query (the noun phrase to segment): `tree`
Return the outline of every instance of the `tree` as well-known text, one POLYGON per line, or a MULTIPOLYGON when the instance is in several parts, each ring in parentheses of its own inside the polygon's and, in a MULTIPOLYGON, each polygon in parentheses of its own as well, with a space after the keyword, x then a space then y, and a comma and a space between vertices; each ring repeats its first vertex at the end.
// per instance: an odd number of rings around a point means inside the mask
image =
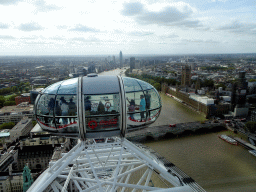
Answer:
POLYGON ((13 95, 9 97, 8 100, 9 101, 15 101, 15 97, 18 95, 13 95))
POLYGON ((206 79, 202 82, 201 83, 201 87, 208 87, 213 88, 214 84, 214 81, 211 79, 206 79))
POLYGON ((7 122, 9 123, 4 123, 1 125, 0 126, 0 130, 5 129, 12 129, 15 125, 15 123, 13 122, 7 122))
POLYGON ((37 121, 32 121, 33 126, 35 126, 37 123, 37 121))
POLYGON ((5 101, 3 105, 6 106, 11 106, 16 105, 16 102, 14 101, 5 101))
POLYGON ((219 87, 222 87, 224 91, 226 89, 226 85, 223 84, 223 83, 219 83, 221 84, 216 85, 217 90, 219 87))
POLYGON ((23 91, 23 87, 20 86, 19 89, 20 93, 24 92, 23 91))
POLYGON ((255 133, 256 129, 256 122, 250 121, 246 123, 245 126, 245 127, 249 132, 254 133, 255 133))
POLYGON ((3 107, 4 105, 5 100, 6 101, 4 97, 5 96, 0 96, 0 107, 3 107))
POLYGON ((18 87, 17 86, 13 86, 12 88, 12 92, 16 93, 17 91, 18 93, 18 87))
POLYGON ((156 90, 160 91, 161 89, 161 84, 160 83, 156 83, 152 85, 154 86, 156 90))

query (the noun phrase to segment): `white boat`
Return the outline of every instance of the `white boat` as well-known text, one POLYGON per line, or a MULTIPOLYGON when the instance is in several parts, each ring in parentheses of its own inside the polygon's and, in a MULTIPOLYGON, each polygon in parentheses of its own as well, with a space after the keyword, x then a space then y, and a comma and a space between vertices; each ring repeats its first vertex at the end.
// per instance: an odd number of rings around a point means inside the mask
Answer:
POLYGON ((237 145, 237 141, 234 139, 226 135, 219 135, 218 137, 223 140, 231 144, 236 145, 237 145))

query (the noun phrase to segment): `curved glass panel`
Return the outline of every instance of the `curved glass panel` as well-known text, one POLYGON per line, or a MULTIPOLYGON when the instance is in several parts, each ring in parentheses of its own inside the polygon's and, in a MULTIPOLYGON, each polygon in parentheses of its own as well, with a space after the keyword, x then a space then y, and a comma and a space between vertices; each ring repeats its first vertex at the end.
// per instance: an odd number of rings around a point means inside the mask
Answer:
POLYGON ((138 84, 139 83, 143 90, 145 90, 152 89, 152 85, 150 85, 150 84, 140 80, 137 80, 138 84))
POLYGON ((37 115, 48 115, 52 116, 54 111, 55 103, 55 95, 51 95, 43 94, 45 95, 41 95, 41 97, 39 99, 36 108, 37 106, 37 115))
POLYGON ((161 106, 161 102, 160 97, 158 93, 154 88, 153 86, 143 81, 135 79, 129 78, 124 78, 125 89, 126 93, 127 105, 127 122, 128 128, 137 127, 152 123, 156 120, 159 114, 161 106))
POLYGON ((157 110, 152 110, 148 111, 151 113, 149 114, 148 115, 148 121, 155 122, 153 121, 157 121, 156 120, 160 114, 160 109, 155 109, 157 110))
POLYGON ((63 81, 59 82, 58 82, 49 86, 43 90, 43 93, 52 94, 56 94, 60 85, 63 81))
POLYGON ((49 117, 43 116, 45 117, 41 116, 37 116, 37 120, 39 124, 44 130, 55 131, 56 129, 54 121, 54 118, 53 117, 49 117))
POLYGON ((58 94, 77 94, 78 80, 78 78, 74 78, 72 79, 71 79, 64 81, 63 82, 58 90, 58 94))
POLYGON ((155 89, 153 89, 145 91, 145 97, 147 109, 155 109, 160 107, 161 105, 161 101, 158 94, 155 89))
POLYGON ((98 76, 94 77, 83 77, 83 84, 82 86, 83 94, 90 95, 108 94, 119 93, 120 91, 119 83, 117 77, 115 76, 98 76))
POLYGON ((66 133, 72 132, 70 133, 78 132, 78 118, 76 117, 56 117, 55 119, 56 127, 57 131, 62 132, 68 132, 66 133))
POLYGON ((133 92, 141 91, 142 89, 140 85, 138 83, 137 79, 127 78, 128 77, 123 77, 124 87, 126 93, 133 92))
POLYGON ((120 105, 120 98, 119 94, 106 94, 102 95, 86 95, 84 96, 84 100, 85 116, 100 115, 110 114, 114 114, 119 113, 120 105))
POLYGON ((119 124, 120 124, 119 120, 120 102, 120 95, 118 94, 106 94, 102 95, 85 95, 84 98, 85 120, 86 122, 87 132, 101 131, 105 131, 117 129, 120 129, 119 124))
POLYGON ((57 95, 56 99, 55 116, 76 116, 77 114, 77 96, 75 95, 57 95))
POLYGON ((128 105, 127 108, 128 112, 137 111, 146 111, 146 102, 144 93, 141 91, 138 92, 126 93, 126 97, 128 105))

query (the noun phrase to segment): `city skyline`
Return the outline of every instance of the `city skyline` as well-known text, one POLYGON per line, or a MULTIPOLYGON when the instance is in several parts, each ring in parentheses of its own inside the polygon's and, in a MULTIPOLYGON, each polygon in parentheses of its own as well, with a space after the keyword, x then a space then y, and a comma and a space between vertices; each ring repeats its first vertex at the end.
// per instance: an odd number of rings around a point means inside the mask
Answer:
POLYGON ((98 2, 90 1, 77 1, 74 3, 69 1, 45 0, 30 1, 28 0, 18 0, 12 1, 0 0, 0 9, 1 13, 0 26, 0 56, 13 55, 102 55, 117 53, 121 50, 127 55, 136 54, 198 54, 243 53, 256 53, 255 42, 256 28, 255 9, 252 2, 248 0, 233 2, 226 0, 211 0, 205 2, 188 0, 178 1, 152 0, 130 1, 103 1, 98 2))

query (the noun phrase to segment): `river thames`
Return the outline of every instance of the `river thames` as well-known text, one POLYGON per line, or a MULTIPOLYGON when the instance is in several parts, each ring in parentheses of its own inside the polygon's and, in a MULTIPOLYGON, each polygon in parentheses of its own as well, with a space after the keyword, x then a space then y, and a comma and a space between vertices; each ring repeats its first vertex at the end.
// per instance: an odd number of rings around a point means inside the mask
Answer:
MULTIPOLYGON (((191 177, 207 191, 212 192, 222 191, 229 192, 256 192, 256 157, 250 154, 247 150, 240 146, 234 146, 225 142, 218 138, 218 134, 228 134, 232 135, 234 133, 227 131, 222 132, 211 133, 196 135, 192 135, 169 139, 162 139, 143 143, 156 151, 178 167, 191 177)), ((168 97, 160 93, 163 107, 160 115, 157 121, 152 126, 198 121, 204 120, 204 117, 171 98, 168 97)), ((120 69, 102 73, 102 75, 116 75, 120 74, 120 69)), ((235 137, 244 137, 241 135, 236 133, 235 137)))

